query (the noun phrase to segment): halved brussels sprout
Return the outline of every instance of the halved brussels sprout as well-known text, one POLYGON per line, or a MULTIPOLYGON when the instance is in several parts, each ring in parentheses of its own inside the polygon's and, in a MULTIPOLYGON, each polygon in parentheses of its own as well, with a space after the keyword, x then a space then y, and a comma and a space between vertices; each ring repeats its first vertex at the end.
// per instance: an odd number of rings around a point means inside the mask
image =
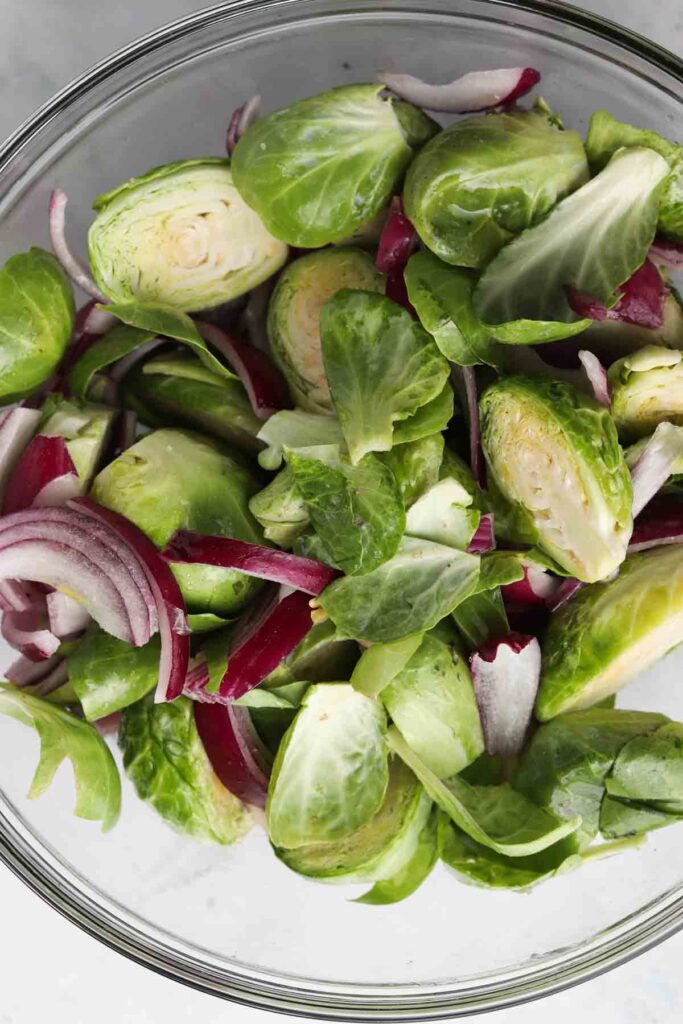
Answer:
POLYGON ((0 270, 0 362, 2 369, 0 384, 0 399, 20 396, 33 390, 46 381, 61 359, 70 337, 74 320, 74 302, 69 280, 56 258, 51 254, 39 248, 33 248, 28 252, 11 256, 0 270))
POLYGON ((612 400, 611 411, 621 437, 626 440, 633 440, 652 433, 660 422, 670 422, 676 425, 683 425, 683 353, 677 350, 654 346, 648 346, 618 361, 609 368, 609 378, 612 388, 612 400))
POLYGON ((632 490, 630 476, 609 411, 563 382, 524 376, 511 376, 498 381, 485 391, 481 402, 482 444, 494 482, 542 548, 563 568, 582 581, 591 582, 605 577, 623 562, 632 528, 632 490))
POLYGON ((92 403, 81 403, 50 394, 41 409, 43 417, 38 432, 43 435, 63 437, 84 489, 88 487, 99 464, 115 415, 115 410, 109 407, 92 403))
POLYGON ((619 690, 635 676, 646 669, 683 640, 683 548, 677 545, 659 547, 629 556, 623 564, 616 579, 584 588, 554 614, 543 642, 543 670, 535 712, 542 721, 567 711, 590 707, 619 690))
POLYGON ((295 542, 310 525, 310 518, 307 505, 300 493, 293 472, 289 467, 284 467, 265 488, 252 497, 249 503, 249 510, 262 527, 265 538, 283 548, 291 548, 295 542))
POLYGON ((243 449, 253 451, 260 447, 256 436, 263 423, 256 417, 241 382, 220 377, 203 365, 196 356, 183 354, 153 359, 134 369, 126 379, 126 392, 133 397, 145 422, 149 422, 151 412, 152 426, 161 422, 170 425, 180 424, 200 429, 213 436, 243 449))
POLYGON ((427 635, 416 652, 389 685, 382 690, 381 698, 390 717, 410 747, 439 778, 448 778, 460 772, 483 752, 484 740, 470 675, 464 659, 435 637, 427 635))
POLYGON ((343 240, 383 210, 394 193, 415 149, 438 130, 438 126, 418 109, 382 95, 382 84, 358 84, 340 87, 296 102, 257 120, 237 143, 231 160, 236 185, 246 202, 259 213, 271 232, 291 245, 314 248, 343 240))
POLYGON ((293 398, 299 407, 310 412, 335 414, 323 364, 320 334, 320 315, 323 305, 341 289, 357 289, 384 293, 385 278, 376 270, 372 257, 367 253, 355 248, 327 249, 302 256, 289 265, 280 277, 270 301, 268 313, 268 334, 272 354, 287 379, 293 398))
POLYGON ((588 168, 581 140, 575 131, 559 131, 545 114, 535 111, 516 111, 472 117, 453 123, 427 143, 410 166, 406 179, 404 198, 406 213, 426 246, 447 263, 475 268, 484 266, 506 242, 525 228, 540 221, 559 200, 587 180, 588 168))
POLYGON ((287 257, 287 247, 270 234, 255 211, 247 205, 235 187, 228 159, 207 158, 182 161, 158 167, 99 197, 94 204, 97 215, 90 228, 88 239, 91 270, 101 291, 114 302, 140 301, 165 305, 181 311, 195 311, 222 304, 254 288, 281 268, 287 257))
POLYGON ((388 754, 385 742, 386 716, 381 704, 356 692, 348 683, 322 683, 311 686, 304 697, 301 708, 281 744, 273 767, 267 803, 268 830, 272 845, 291 849, 340 840, 367 824, 377 812, 383 802, 388 782, 388 754))
POLYGON ((292 849, 275 849, 279 858, 291 868, 301 874, 329 882, 352 883, 380 881, 394 876, 411 860, 417 848, 421 833, 429 816, 432 802, 413 774, 399 758, 392 758, 389 781, 382 805, 368 823, 349 835, 334 842, 313 844, 292 849))
POLYGON ((212 768, 196 729, 193 702, 183 696, 170 703, 155 704, 150 696, 122 710, 118 741, 123 754, 123 765, 140 798, 148 801, 162 818, 177 830, 201 839, 226 845, 237 841, 247 832, 252 822, 249 813, 239 799, 222 785, 212 768))
MULTIPOLYGON (((235 461, 228 452, 209 440, 180 430, 162 429, 149 434, 127 450, 97 475, 91 492, 94 500, 131 519, 158 547, 162 548, 176 530, 185 529, 262 543, 262 533, 249 511, 248 503, 257 486, 249 471, 235 461)), ((240 611, 260 587, 260 581, 236 571, 209 566, 173 564, 172 569, 190 609, 228 615, 240 611)))

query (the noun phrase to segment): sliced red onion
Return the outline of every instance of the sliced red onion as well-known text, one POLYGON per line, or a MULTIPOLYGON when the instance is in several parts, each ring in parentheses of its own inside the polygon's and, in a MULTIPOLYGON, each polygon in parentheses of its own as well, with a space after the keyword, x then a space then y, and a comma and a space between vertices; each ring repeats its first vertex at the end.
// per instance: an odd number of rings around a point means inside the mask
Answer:
POLYGON ((507 757, 517 755, 522 749, 529 726, 540 680, 541 664, 541 652, 537 637, 520 633, 510 633, 505 636, 490 640, 473 652, 470 659, 474 692, 480 715, 487 754, 507 757))
POLYGON ((529 67, 518 67, 470 72, 447 84, 436 85, 427 83, 416 77, 406 74, 379 73, 378 79, 394 93, 410 103, 430 110, 451 113, 468 113, 510 104, 527 93, 540 81, 541 75, 536 69, 529 67))
POLYGON ((0 411, 0 493, 4 492, 6 485, 26 446, 33 435, 41 418, 40 410, 16 406, 10 406, 0 411))
POLYGON ((675 242, 659 236, 655 238, 649 252, 649 259, 654 263, 658 265, 674 269, 683 267, 683 243, 675 242))
POLYGON ((137 646, 145 644, 153 631, 149 605, 153 605, 151 594, 138 561, 131 570, 132 552, 110 528, 106 529, 70 505, 64 508, 30 509, 0 518, 0 578, 34 580, 78 595, 93 617, 104 630, 124 641, 137 646))
POLYGON ((659 424, 631 470, 633 489, 633 503, 632 510, 634 519, 652 499, 666 482, 671 474, 676 463, 683 455, 683 429, 666 422, 659 424))
POLYGON ((197 703, 194 708, 195 720, 199 736, 216 775, 228 790, 247 803, 260 807, 265 807, 268 787, 269 768, 262 752, 261 744, 255 729, 248 709, 231 704, 224 706, 213 704, 197 703))
POLYGON ((0 607, 4 610, 9 611, 26 612, 46 601, 44 595, 30 582, 10 579, 0 579, 0 607))
POLYGON ((87 335, 92 335, 96 337, 100 337, 116 326, 119 322, 117 318, 105 308, 104 308, 94 300, 83 320, 81 333, 87 335))
POLYGON ((486 470, 481 443, 479 410, 477 380, 474 367, 464 365, 461 369, 464 381, 468 408, 470 452, 470 463, 472 472, 477 482, 482 489, 486 489, 486 470))
POLYGON ((106 298, 97 287, 90 275, 71 252, 65 239, 65 211, 68 200, 67 195, 60 187, 51 192, 49 204, 49 227, 51 242, 56 256, 66 273, 77 286, 100 302, 106 302, 106 298))
POLYGON ((636 519, 628 550, 630 554, 663 545, 683 543, 683 502, 673 498, 662 497, 654 501, 648 506, 647 510, 636 519))
POLYGON ((64 438, 60 436, 48 436, 39 434, 32 439, 21 456, 6 488, 3 504, 3 514, 7 515, 31 507, 42 507, 64 504, 82 491, 82 485, 64 438))
POLYGON ((229 156, 231 156, 238 141, 248 128, 258 119, 261 105, 261 97, 259 93, 250 98, 247 102, 234 110, 229 123, 226 138, 226 149, 229 156))
POLYGON ((520 561, 525 576, 520 580, 501 586, 501 592, 506 602, 521 607, 544 605, 548 604, 554 598, 563 582, 557 577, 552 575, 548 569, 532 561, 520 561))
POLYGON ((495 549, 496 545, 494 530, 494 518, 493 513, 487 513, 482 515, 476 531, 467 549, 468 553, 478 554, 485 553, 495 549))
POLYGON ((5 678, 15 686, 26 686, 33 685, 48 677, 57 666, 64 662, 62 654, 56 654, 47 660, 34 661, 22 655, 5 670, 5 678))
POLYGON ((31 661, 45 660, 53 656, 57 651, 60 645, 60 640, 49 630, 45 628, 43 609, 37 611, 15 612, 4 612, 0 629, 4 640, 31 661))
POLYGON ((417 318, 417 313, 409 298, 404 276, 402 269, 398 271, 390 273, 387 277, 385 289, 385 295, 394 302, 406 309, 414 318, 417 318))
POLYGON ((51 631, 57 637, 62 638, 74 636, 86 629, 92 620, 87 610, 78 602, 65 593, 54 591, 46 596, 48 618, 51 631))
POLYGON ((654 263, 647 259, 620 288, 621 296, 613 308, 609 309, 592 297, 571 287, 567 288, 567 295, 570 306, 579 316, 598 321, 608 320, 628 323, 650 329, 657 329, 663 325, 664 303, 669 291, 654 263))
POLYGON ((249 292, 248 298, 240 317, 240 324, 252 346, 267 354, 270 352, 267 328, 267 313, 269 304, 275 285, 275 278, 271 277, 249 292))
POLYGON ((272 361, 264 352, 238 340, 214 325, 199 321, 195 321, 197 328, 204 339, 215 347, 229 363, 242 382, 256 416, 264 420, 283 408, 290 408, 292 403, 285 379, 272 361))
POLYGON ((68 661, 64 658, 60 658, 55 666, 38 680, 31 685, 31 692, 33 696, 45 697, 61 687, 68 680, 68 661))
POLYGON ((121 716, 119 711, 108 714, 102 718, 96 720, 91 723, 98 731, 103 736, 109 736, 118 732, 121 716))
POLYGON ((138 528, 123 516, 97 505, 88 499, 81 498, 71 503, 74 508, 111 530, 137 558, 143 570, 155 603, 161 642, 161 651, 158 682, 155 697, 156 702, 171 701, 182 694, 189 659, 190 643, 185 603, 176 579, 151 542, 138 528))
POLYGON ((417 234, 412 224, 405 214, 400 196, 394 196, 391 201, 388 216, 379 240, 376 261, 377 269, 388 276, 398 270, 402 272, 417 243, 417 234))
POLYGON ((608 378, 607 373, 600 361, 591 351, 581 349, 577 355, 583 367, 594 394, 596 400, 607 408, 611 408, 611 398, 608 378))
POLYGON ((318 596, 340 573, 317 560, 298 556, 278 549, 226 537, 206 535, 182 530, 172 536, 166 547, 160 554, 168 562, 197 563, 234 569, 247 575, 293 587, 313 596, 318 596))
POLYGON ((553 612, 557 610, 574 596, 574 594, 584 586, 583 582, 570 577, 563 580, 555 592, 550 597, 547 603, 549 610, 553 612))

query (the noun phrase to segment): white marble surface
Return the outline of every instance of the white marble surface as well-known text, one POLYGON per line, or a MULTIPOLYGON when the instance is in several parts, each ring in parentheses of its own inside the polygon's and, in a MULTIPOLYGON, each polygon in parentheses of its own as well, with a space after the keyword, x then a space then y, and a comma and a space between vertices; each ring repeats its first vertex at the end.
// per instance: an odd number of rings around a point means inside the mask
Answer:
MULTIPOLYGON (((0 962, 0 1024, 29 1024, 48 1019, 55 1024, 186 1024, 218 1024, 227 1020, 263 1024, 281 1017, 233 1006, 186 989, 140 968, 95 942, 53 912, 3 868, 0 872, 0 962)), ((118 47, 161 24, 205 6, 189 0, 0 0, 0 138, 8 133, 38 105, 85 68, 118 47)), ((579 1020, 584 1024, 670 1024, 683 1019, 683 934, 615 971, 578 988, 531 1005, 486 1016, 487 1024, 540 1024, 551 1018, 559 1024, 579 1020)), ((683 48, 683 4, 678 0, 591 0, 583 6, 618 21, 679 53, 683 48)))

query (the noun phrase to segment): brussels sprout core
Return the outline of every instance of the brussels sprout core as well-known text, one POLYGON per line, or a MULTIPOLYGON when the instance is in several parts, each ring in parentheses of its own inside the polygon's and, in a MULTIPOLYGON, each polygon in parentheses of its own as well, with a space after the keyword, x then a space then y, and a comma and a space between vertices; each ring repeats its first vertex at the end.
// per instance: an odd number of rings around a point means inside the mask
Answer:
POLYGON ((620 435, 629 441, 652 433, 659 423, 668 422, 683 426, 683 355, 680 351, 656 346, 647 346, 632 355, 617 361, 608 371, 612 386, 612 412, 620 435))

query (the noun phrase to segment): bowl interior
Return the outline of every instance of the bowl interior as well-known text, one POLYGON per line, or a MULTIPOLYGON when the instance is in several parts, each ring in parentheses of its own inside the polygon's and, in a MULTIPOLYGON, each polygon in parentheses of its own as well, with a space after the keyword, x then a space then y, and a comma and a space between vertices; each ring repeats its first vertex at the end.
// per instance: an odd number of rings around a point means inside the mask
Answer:
MULTIPOLYGON (((34 804, 24 798, 36 757, 37 739, 15 722, 0 720, 1 762, 0 845, 17 870, 87 927, 156 967, 210 989, 268 1005, 355 1016, 452 1013, 512 1001, 586 975, 669 932, 680 918, 680 835, 675 828, 652 834, 645 848, 591 864, 524 895, 467 888, 440 866, 414 898, 394 908, 367 907, 350 902, 362 889, 314 884, 291 873, 273 857, 260 827, 234 849, 203 846, 171 833, 125 782, 122 822, 104 837, 93 826, 72 817, 73 787, 68 768, 61 769, 53 791, 34 804)), ((93 197, 154 165, 193 156, 220 153, 230 109, 260 91, 266 110, 337 84, 371 80, 379 68, 401 69, 440 82, 477 68, 529 64, 543 71, 542 96, 562 113, 567 126, 584 132, 591 112, 603 105, 616 116, 676 137, 681 121, 680 79, 613 37, 599 38, 578 20, 560 23, 537 6, 524 10, 484 0, 433 0, 382 4, 319 0, 283 0, 271 3, 240 3, 194 18, 93 76, 35 130, 25 133, 0 163, 0 258, 34 244, 47 245, 47 197, 59 183, 69 193, 69 236, 82 253, 93 197)), ((619 705, 683 716, 682 653, 673 653, 621 694, 619 705)))

